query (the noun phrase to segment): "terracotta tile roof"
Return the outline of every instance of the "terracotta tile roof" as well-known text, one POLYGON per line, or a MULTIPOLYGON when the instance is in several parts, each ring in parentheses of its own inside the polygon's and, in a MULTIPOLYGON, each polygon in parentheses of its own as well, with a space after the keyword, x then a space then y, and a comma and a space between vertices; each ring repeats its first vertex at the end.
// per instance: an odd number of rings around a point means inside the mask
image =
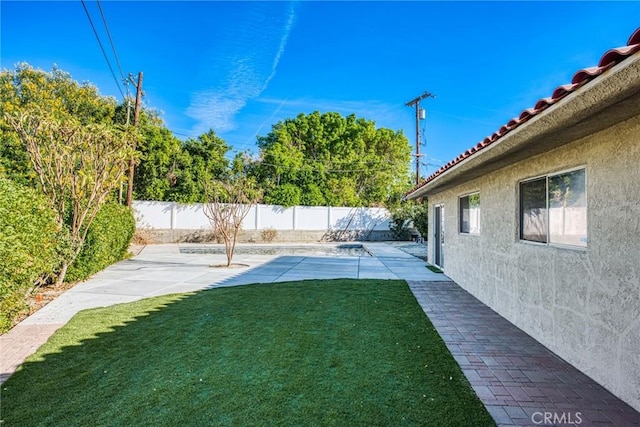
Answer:
POLYGON ((582 69, 574 74, 571 83, 560 86, 555 89, 550 97, 539 100, 534 107, 522 111, 518 117, 512 119, 497 131, 443 166, 405 194, 405 197, 419 189, 459 163, 497 141, 511 131, 526 122, 546 109, 562 100, 568 95, 603 73, 621 62, 628 57, 640 51, 640 27, 635 30, 629 39, 626 46, 612 49, 604 53, 597 66, 582 69))

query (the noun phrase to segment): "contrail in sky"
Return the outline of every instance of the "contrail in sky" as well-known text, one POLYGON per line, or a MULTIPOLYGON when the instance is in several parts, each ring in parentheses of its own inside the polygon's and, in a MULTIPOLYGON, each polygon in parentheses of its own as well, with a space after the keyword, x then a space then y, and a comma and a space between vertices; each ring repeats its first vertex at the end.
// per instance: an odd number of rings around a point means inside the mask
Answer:
POLYGON ((281 39, 278 51, 275 57, 270 75, 268 76, 262 89, 265 90, 268 85, 270 81, 274 76, 281 57, 284 52, 288 39, 290 33, 293 27, 295 19, 295 14, 294 5, 292 2, 289 6, 289 17, 284 29, 284 33, 281 39))
POLYGON ((244 20, 241 24, 234 23, 220 41, 215 40, 212 55, 216 59, 207 71, 209 81, 219 81, 218 85, 194 93, 186 114, 197 121, 191 132, 197 135, 212 129, 219 133, 236 129, 235 117, 248 101, 259 96, 266 88, 276 73, 279 62, 285 50, 288 38, 295 22, 295 4, 289 4, 285 16, 279 18, 273 16, 273 3, 268 3, 259 8, 258 3, 243 3, 251 12, 243 15, 244 20))

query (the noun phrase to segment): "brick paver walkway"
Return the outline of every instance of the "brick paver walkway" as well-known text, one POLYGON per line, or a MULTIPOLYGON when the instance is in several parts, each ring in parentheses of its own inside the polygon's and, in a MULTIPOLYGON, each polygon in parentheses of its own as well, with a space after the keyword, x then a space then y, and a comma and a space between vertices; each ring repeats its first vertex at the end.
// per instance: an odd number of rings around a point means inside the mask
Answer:
POLYGON ((453 282, 409 281, 409 285, 420 304, 462 369, 477 394, 499 426, 547 426, 552 425, 609 426, 621 427, 640 426, 640 414, 587 376, 560 358, 453 282))
POLYGON ((0 374, 0 384, 4 382, 18 367, 26 358, 37 350, 41 345, 45 343, 52 334, 64 324, 49 324, 47 325, 18 325, 5 334, 0 335, 0 374))

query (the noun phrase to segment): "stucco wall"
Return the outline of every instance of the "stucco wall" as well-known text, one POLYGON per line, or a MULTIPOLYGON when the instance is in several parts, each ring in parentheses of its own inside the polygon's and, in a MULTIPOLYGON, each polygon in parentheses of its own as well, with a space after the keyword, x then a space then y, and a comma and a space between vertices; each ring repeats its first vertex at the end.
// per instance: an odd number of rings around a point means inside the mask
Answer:
MULTIPOLYGON (((443 203, 445 207, 445 273, 463 287, 506 318, 640 411, 640 115, 619 125, 429 197, 429 215, 433 217, 434 205, 443 203), (586 166, 589 246, 585 249, 571 249, 521 242, 518 238, 518 184, 521 180, 581 166, 586 166), (481 235, 458 234, 458 197, 475 191, 480 191, 481 219, 481 235)), ((430 245, 430 260, 434 257, 434 245, 430 245)))

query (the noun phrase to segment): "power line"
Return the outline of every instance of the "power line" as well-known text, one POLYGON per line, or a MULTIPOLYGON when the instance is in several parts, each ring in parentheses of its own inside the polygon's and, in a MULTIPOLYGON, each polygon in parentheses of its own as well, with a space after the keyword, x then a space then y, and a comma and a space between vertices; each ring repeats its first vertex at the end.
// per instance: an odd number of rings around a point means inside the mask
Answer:
POLYGON ((173 131, 170 131, 175 135, 177 135, 186 137, 192 139, 196 139, 203 135, 195 136, 189 135, 173 131))
POLYGON ((107 56, 104 48, 99 37, 84 0, 81 0, 84 9, 88 19, 92 28, 97 41, 104 57, 105 61, 106 61, 112 76, 117 87, 123 98, 126 98, 121 88, 117 78, 109 60, 107 56))
POLYGON ((122 81, 125 86, 127 94, 126 100, 127 104, 127 119, 128 119, 130 104, 130 98, 132 97, 129 86, 129 80, 124 74, 115 45, 112 38, 106 19, 101 6, 100 0, 96 0, 105 29, 113 52, 122 81))
MULTIPOLYGON (((365 172, 372 172, 389 171, 393 170, 389 168, 371 169, 373 168, 361 169, 324 169, 316 167, 310 165, 306 165, 309 169, 316 171, 320 171, 330 173, 342 173, 365 172)), ((278 165, 264 162, 259 162, 259 165, 263 165, 268 166, 277 167, 290 170, 302 170, 303 167, 278 165)), ((394 166, 392 164, 388 166, 394 166)), ((372 163, 371 161, 367 163, 372 163)))
MULTIPOLYGON (((224 141, 229 145, 231 149, 235 150, 239 150, 254 149, 258 147, 255 143, 247 142, 242 143, 238 142, 232 142, 224 141)), ((174 136, 176 135, 184 137, 191 140, 196 140, 202 136, 202 134, 197 136, 185 134, 179 132, 171 131, 174 136)))
POLYGON ((120 63, 119 57, 116 50, 115 46, 108 27, 107 22, 105 17, 99 0, 96 0, 103 22, 110 44, 115 57, 118 68, 120 72, 121 78, 126 82, 128 81, 125 76, 120 63))

